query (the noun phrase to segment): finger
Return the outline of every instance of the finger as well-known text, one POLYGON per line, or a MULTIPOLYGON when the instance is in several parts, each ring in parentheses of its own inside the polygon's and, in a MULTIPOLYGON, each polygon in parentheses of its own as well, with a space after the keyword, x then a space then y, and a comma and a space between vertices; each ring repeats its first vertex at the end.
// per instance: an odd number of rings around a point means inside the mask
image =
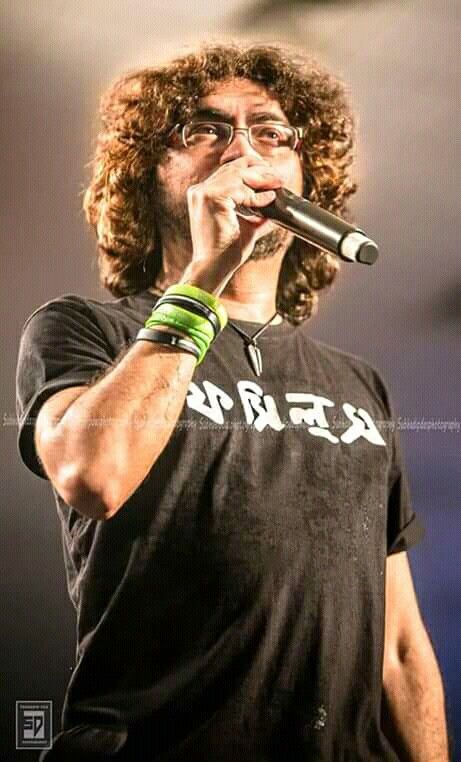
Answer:
POLYGON ((264 169, 249 168, 241 172, 241 178, 244 184, 254 189, 274 188, 278 188, 282 186, 282 180, 272 171, 264 169))
POLYGON ((245 207, 263 207, 271 203, 275 200, 276 196, 275 191, 271 190, 263 191, 257 193, 253 192, 247 193, 242 199, 238 201, 238 204, 245 207))

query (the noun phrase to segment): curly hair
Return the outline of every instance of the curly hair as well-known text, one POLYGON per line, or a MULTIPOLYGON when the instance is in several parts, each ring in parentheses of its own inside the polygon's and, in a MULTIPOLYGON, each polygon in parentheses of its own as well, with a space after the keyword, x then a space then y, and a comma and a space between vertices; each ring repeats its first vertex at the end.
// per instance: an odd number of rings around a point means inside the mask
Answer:
MULTIPOLYGON (((100 107, 102 129, 98 135, 90 185, 84 193, 84 208, 87 220, 96 232, 100 283, 116 297, 137 293, 152 287, 161 268, 161 243, 155 220, 155 167, 166 151, 169 132, 175 124, 188 121, 198 100, 211 92, 218 82, 236 78, 245 79, 258 83, 277 100, 292 125, 308 127, 300 151, 303 161, 304 197, 330 211, 348 219, 347 198, 356 191, 357 185, 351 180, 349 168, 354 158, 355 130, 354 116, 347 101, 344 85, 312 59, 275 46, 255 45, 244 47, 233 44, 214 44, 175 59, 166 65, 134 71, 123 76, 102 96, 100 107)), ((292 324, 298 325, 314 313, 318 299, 318 292, 332 283, 339 268, 337 258, 299 239, 294 239, 282 260, 275 302, 279 311, 292 324)))

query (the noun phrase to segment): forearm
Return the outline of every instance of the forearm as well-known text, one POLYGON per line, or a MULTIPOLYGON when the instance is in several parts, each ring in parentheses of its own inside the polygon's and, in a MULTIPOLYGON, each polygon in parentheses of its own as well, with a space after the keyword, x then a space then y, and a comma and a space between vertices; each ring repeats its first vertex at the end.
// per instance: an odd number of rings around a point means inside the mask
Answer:
POLYGON ((393 665, 384 671, 383 729, 396 751, 401 762, 448 762, 449 758, 443 687, 440 672, 428 637, 427 642, 415 649, 409 648, 404 655, 396 659, 393 665))
POLYGON ((70 406, 54 429, 49 464, 56 477, 55 486, 66 501, 84 512, 86 501, 91 497, 102 506, 101 518, 107 518, 115 513, 140 484, 167 444, 181 411, 196 362, 192 355, 151 342, 140 341, 135 343, 115 367, 86 391, 70 406))
MULTIPOLYGON (((137 341, 114 368, 70 405, 54 430, 52 447, 56 463, 55 471, 58 475, 55 486, 65 500, 88 515, 86 505, 90 505, 90 513, 106 519, 115 514, 139 486, 169 441, 182 409, 190 381, 196 366, 196 359, 190 354, 179 349, 146 341, 137 341)), ((228 269, 222 273, 218 267, 206 267, 206 263, 191 264, 185 270, 179 282, 192 284, 219 297, 231 273, 228 269)), ((157 326, 157 330, 171 330, 164 326, 157 326)))

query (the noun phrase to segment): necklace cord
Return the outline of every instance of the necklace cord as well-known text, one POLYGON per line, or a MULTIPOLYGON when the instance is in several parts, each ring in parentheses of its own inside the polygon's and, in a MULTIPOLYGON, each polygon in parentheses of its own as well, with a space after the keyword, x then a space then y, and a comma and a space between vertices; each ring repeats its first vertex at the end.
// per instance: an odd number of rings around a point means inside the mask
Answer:
POLYGON ((251 343, 255 344, 257 339, 266 329, 278 314, 277 310, 272 317, 251 336, 244 331, 233 323, 229 318, 228 320, 228 324, 245 339, 247 343, 251 343))
MULTIPOLYGON (((244 339, 244 347, 247 358, 252 369, 257 376, 260 376, 262 371, 262 360, 261 351, 257 343, 257 338, 267 329, 279 312, 277 310, 268 321, 264 324, 252 335, 247 334, 244 330, 237 326, 228 318, 228 325, 244 339)), ((161 295, 165 292, 155 286, 151 288, 151 292, 156 291, 161 295)))

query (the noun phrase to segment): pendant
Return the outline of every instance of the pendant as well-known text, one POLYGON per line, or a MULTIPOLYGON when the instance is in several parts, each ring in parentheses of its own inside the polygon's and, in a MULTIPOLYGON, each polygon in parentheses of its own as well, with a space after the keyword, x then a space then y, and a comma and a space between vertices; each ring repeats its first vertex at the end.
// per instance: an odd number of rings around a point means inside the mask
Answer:
POLYGON ((261 352, 255 341, 251 343, 245 343, 245 349, 250 365, 256 376, 260 376, 262 372, 262 357, 261 352))

